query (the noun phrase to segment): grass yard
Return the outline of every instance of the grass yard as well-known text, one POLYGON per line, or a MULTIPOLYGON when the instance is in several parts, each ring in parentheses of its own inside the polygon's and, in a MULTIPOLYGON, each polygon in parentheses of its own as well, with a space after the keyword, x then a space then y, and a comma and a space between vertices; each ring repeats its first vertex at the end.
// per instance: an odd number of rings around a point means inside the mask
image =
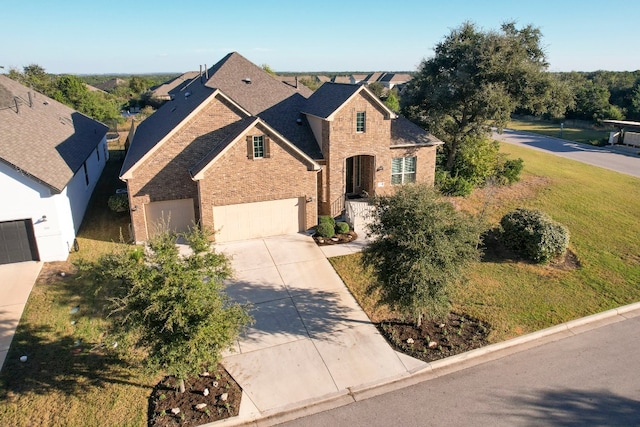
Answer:
MULTIPOLYGON (((72 262, 46 263, 30 296, 0 376, 0 424, 11 426, 145 426, 147 422, 147 400, 153 387, 159 379, 143 375, 138 368, 109 357, 100 345, 103 339, 105 298, 89 279, 76 272, 72 262), (24 354, 28 355, 28 363, 19 363, 18 358, 24 354)), ((107 207, 106 200, 116 189, 125 186, 117 177, 122 161, 116 154, 108 163, 96 189, 78 237, 79 251, 71 254, 70 261, 91 260, 121 244, 120 237, 128 238, 128 215, 112 213, 107 207)))
MULTIPOLYGON (((587 128, 575 127, 567 126, 566 123, 562 133, 562 138, 576 142, 594 145, 603 145, 608 142, 609 134, 609 130, 602 130, 591 127, 587 128)), ((507 127, 511 129, 535 133, 553 137, 560 137, 561 133, 560 124, 547 121, 514 120, 510 121, 507 127)))
MULTIPOLYGON (((542 266, 508 260, 489 260, 477 263, 470 272, 468 281, 454 288, 452 294, 452 304, 455 311, 462 312, 492 324, 490 342, 497 342, 584 316, 640 300, 640 196, 640 180, 635 178, 529 149, 503 144, 502 151, 513 157, 522 157, 526 163, 522 181, 510 187, 478 190, 469 197, 452 199, 458 207, 472 213, 484 212, 489 227, 497 225, 502 215, 516 207, 540 208, 568 227, 571 233, 570 249, 577 255, 580 268, 566 270, 548 265, 542 266)), ((386 308, 376 306, 376 297, 367 293, 366 288, 373 278, 370 272, 361 270, 359 254, 330 259, 333 265, 372 320, 376 322, 393 316, 386 308)))

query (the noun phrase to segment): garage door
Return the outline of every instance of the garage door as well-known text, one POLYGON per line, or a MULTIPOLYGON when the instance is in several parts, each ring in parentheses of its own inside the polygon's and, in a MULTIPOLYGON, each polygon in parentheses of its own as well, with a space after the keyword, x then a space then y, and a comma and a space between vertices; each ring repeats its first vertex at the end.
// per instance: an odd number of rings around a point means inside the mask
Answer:
POLYGON ((152 236, 162 229, 166 227, 175 232, 185 232, 194 225, 195 219, 193 199, 183 199, 179 200, 172 200, 148 203, 145 207, 145 212, 147 223, 147 229, 150 236, 152 236))
POLYGON ((33 225, 31 219, 26 220, 18 220, 14 221, 0 222, 0 264, 4 264, 35 260, 39 260, 35 238, 33 231, 33 225))
POLYGON ((218 206, 213 208, 215 228, 217 230, 216 241, 222 242, 293 233, 304 230, 304 200, 300 198, 287 199, 263 202, 218 206))

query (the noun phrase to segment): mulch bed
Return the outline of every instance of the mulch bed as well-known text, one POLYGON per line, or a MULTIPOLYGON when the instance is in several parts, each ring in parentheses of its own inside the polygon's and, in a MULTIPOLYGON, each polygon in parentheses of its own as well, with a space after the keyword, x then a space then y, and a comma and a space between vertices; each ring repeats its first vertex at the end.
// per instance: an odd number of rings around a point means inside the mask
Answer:
POLYGON ((334 245, 339 244, 348 243, 353 241, 357 239, 357 235, 354 231, 350 231, 347 233, 341 234, 337 234, 332 238, 325 238, 317 234, 317 233, 312 236, 315 242, 320 246, 334 245))
POLYGON ((482 347, 488 344, 487 337, 490 331, 490 325, 472 317, 452 312, 444 321, 423 321, 420 327, 412 323, 393 320, 382 322, 376 325, 382 334, 394 349, 413 357, 428 362, 434 361, 482 347))
POLYGON ((217 369, 199 377, 185 380, 185 393, 180 393, 177 389, 177 380, 173 377, 166 377, 155 386, 149 399, 148 420, 149 427, 159 427, 180 426, 185 427, 198 426, 238 415, 243 391, 237 383, 222 366, 218 365, 217 369), (206 404, 201 410, 196 407, 200 404, 206 404))

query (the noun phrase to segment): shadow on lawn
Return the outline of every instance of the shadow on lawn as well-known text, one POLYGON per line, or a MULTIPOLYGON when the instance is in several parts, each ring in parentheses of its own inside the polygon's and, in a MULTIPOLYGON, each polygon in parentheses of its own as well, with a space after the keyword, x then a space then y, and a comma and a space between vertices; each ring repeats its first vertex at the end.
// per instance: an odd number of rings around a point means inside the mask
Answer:
POLYGON ((93 343, 79 342, 72 336, 56 336, 48 326, 35 326, 27 323, 21 324, 13 340, 0 376, 0 398, 4 399, 28 392, 43 395, 56 391, 70 395, 85 391, 111 383, 142 385, 131 381, 131 377, 126 363, 108 355, 93 343), (21 355, 27 357, 26 363, 20 361, 21 355))

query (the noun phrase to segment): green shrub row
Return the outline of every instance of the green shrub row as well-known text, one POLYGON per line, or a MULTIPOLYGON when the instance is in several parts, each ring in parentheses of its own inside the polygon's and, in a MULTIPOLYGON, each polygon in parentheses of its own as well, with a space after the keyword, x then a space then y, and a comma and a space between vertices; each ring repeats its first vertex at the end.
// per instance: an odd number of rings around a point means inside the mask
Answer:
POLYGON ((328 215, 323 215, 319 217, 319 223, 317 227, 316 232, 321 236, 325 238, 329 238, 334 237, 336 233, 340 234, 344 234, 349 232, 350 228, 347 222, 336 222, 334 218, 328 215))

